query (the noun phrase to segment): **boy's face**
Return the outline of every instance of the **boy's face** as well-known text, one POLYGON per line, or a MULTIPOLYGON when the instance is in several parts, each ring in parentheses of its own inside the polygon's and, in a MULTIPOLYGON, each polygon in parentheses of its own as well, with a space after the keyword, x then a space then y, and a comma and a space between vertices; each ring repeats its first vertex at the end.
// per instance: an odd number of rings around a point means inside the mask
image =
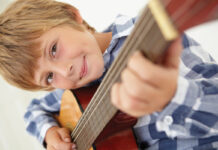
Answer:
POLYGON ((45 86, 45 87, 50 85, 55 88, 69 89, 73 89, 81 87, 94 80, 100 77, 103 73, 104 63, 102 53, 98 44, 94 36, 90 32, 86 31, 79 31, 68 26, 60 26, 51 29, 44 34, 40 37, 41 44, 42 54, 37 63, 38 67, 35 72, 35 77, 34 78, 37 85, 45 86))

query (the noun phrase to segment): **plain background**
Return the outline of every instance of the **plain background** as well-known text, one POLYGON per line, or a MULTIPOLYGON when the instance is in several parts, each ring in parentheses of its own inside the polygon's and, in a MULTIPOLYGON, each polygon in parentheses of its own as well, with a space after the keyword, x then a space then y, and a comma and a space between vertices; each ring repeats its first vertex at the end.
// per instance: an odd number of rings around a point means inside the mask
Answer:
MULTIPOLYGON (((23 116, 26 108, 32 98, 41 97, 47 92, 29 92, 18 89, 7 84, 4 80, 0 78, 0 92, 1 96, 0 105, 0 150, 43 150, 42 146, 32 137, 25 132, 25 125, 23 120, 23 116)), ((78 0, 70 1, 70 0, 64 2, 68 2, 76 6, 81 12, 81 14, 85 20, 99 31, 103 30, 105 28, 112 22, 116 15, 121 14, 132 16, 137 15, 140 10, 144 7, 148 0, 78 0)), ((188 34, 202 44, 203 47, 209 51, 218 62, 218 25, 218 21, 213 22, 205 24, 191 29, 187 31, 188 34)), ((2 11, 14 0, 0 0, 0 11, 2 11)))

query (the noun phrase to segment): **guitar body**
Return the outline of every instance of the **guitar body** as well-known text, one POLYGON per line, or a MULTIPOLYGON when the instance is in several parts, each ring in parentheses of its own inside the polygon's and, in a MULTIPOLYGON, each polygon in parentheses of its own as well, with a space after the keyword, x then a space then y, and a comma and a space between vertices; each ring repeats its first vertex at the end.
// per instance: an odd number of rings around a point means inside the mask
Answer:
MULTIPOLYGON (((119 111, 116 114, 110 121, 95 141, 94 144, 95 149, 100 150, 112 150, 110 149, 117 150, 123 149, 128 150, 138 150, 134 134, 132 131, 132 127, 136 122, 136 118, 131 117, 119 111)), ((82 88, 75 90, 72 92, 68 90, 65 91, 62 98, 61 105, 60 115, 57 118, 62 127, 65 127, 73 131, 81 116, 83 111, 85 110, 92 97, 96 90, 98 86, 96 84, 95 86, 82 88)))

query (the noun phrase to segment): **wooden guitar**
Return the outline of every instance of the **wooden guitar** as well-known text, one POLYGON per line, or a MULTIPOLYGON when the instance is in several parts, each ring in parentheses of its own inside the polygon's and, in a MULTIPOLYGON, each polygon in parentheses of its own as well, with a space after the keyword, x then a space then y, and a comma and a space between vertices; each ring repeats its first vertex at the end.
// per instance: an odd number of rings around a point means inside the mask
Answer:
POLYGON ((72 131, 71 135, 73 140, 77 145, 77 150, 86 150, 95 148, 98 150, 133 150, 138 149, 131 127, 137 122, 135 118, 126 115, 115 108, 110 102, 110 89, 114 83, 120 80, 119 78, 120 74, 125 67, 128 59, 136 48, 137 49, 142 50, 146 57, 155 63, 163 57, 165 51, 172 41, 174 40, 187 29, 193 26, 218 18, 218 0, 150 0, 150 1, 139 17, 132 32, 126 40, 119 54, 108 71, 101 84, 92 87, 75 90, 73 92, 66 90, 63 96, 59 118, 58 119, 61 125, 68 128, 72 131))

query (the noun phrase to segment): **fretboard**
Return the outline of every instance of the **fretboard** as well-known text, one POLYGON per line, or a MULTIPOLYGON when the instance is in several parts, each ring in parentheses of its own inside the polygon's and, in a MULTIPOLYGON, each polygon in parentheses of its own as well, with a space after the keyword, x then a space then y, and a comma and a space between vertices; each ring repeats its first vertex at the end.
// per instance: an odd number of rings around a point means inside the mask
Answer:
MULTIPOLYGON (((96 92, 91 101, 84 112, 80 120, 71 135, 73 140, 77 145, 77 150, 86 150, 90 148, 98 136, 106 125, 116 113, 117 109, 111 104, 110 99, 110 90, 113 84, 120 80, 120 74, 126 66, 127 61, 132 54, 135 50, 139 50, 143 51, 144 55, 148 58, 155 63, 157 60, 161 59, 165 51, 169 45, 174 39, 178 37, 181 32, 188 27, 183 27, 183 24, 178 25, 178 17, 174 17, 171 21, 170 17, 174 14, 167 14, 164 8, 166 8, 172 11, 172 2, 176 4, 181 2, 174 0, 163 0, 163 4, 156 0, 151 0, 149 4, 143 9, 143 11, 138 18, 134 28, 122 47, 119 54, 108 71, 99 87, 96 92)), ((181 5, 182 9, 181 11, 179 17, 188 13, 182 12, 183 11, 191 11, 186 7, 192 2, 196 2, 197 0, 187 0, 181 5)), ((216 8, 217 6, 217 0, 207 0, 209 1, 216 1, 216 8)), ((206 0, 199 0, 201 2, 206 0)), ((176 7, 180 7, 177 4, 176 7)), ((204 9, 205 7, 208 5, 204 5, 204 9)), ((200 8, 203 10, 203 7, 200 8)), ((193 23, 194 26, 196 23, 193 23)), ((189 28, 191 25, 188 25, 189 28)), ((213 10, 210 8, 212 12, 213 10)))

